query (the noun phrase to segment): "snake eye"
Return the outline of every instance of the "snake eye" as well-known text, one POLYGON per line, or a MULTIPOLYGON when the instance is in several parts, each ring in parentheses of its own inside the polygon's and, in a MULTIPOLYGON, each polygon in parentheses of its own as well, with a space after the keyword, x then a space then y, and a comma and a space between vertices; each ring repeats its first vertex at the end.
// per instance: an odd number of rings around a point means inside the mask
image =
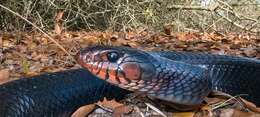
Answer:
POLYGON ((112 62, 116 62, 119 58, 119 54, 116 52, 109 52, 108 51, 107 56, 108 61, 112 62))

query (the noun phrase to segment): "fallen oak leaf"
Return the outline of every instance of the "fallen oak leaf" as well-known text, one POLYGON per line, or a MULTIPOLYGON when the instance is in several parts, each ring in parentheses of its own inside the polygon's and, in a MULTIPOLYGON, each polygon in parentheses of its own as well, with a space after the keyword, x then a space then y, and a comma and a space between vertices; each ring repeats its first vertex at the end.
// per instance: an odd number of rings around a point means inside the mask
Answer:
POLYGON ((105 97, 103 101, 100 101, 96 104, 100 106, 101 105, 103 107, 109 108, 113 110, 120 106, 122 106, 124 105, 114 100, 107 100, 105 97))
POLYGON ((260 113, 260 108, 256 107, 257 106, 253 103, 246 100, 242 98, 240 98, 244 104, 245 107, 250 110, 257 113, 260 113))
MULTIPOLYGON (((105 97, 103 101, 100 101, 96 104, 99 105, 101 107, 109 108, 109 109, 113 110, 113 117, 120 117, 121 115, 128 114, 133 111, 133 108, 129 106, 122 104, 114 100, 107 100, 105 97)), ((106 108, 105 110, 107 110, 106 108)))
POLYGON ((0 70, 0 84, 1 84, 8 81, 10 76, 10 71, 7 69, 4 69, 0 70))
POLYGON ((86 105, 81 107, 74 112, 71 117, 86 117, 88 115, 95 109, 96 105, 94 104, 89 104, 91 105, 86 105))

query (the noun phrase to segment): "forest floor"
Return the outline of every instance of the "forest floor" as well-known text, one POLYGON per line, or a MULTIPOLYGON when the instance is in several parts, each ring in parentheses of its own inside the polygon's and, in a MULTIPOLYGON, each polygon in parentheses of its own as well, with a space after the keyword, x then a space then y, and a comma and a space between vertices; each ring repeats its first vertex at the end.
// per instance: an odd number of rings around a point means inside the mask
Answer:
MULTIPOLYGON (((239 56, 260 59, 260 37, 256 35, 246 33, 242 34, 230 33, 181 33, 170 32, 166 29, 165 32, 152 32, 141 30, 140 31, 124 32, 108 32, 110 31, 102 32, 65 32, 60 35, 50 34, 51 36, 73 56, 82 48, 90 45, 97 44, 107 45, 124 46, 150 51, 155 50, 163 50, 184 51, 201 52, 239 56)), ((39 74, 39 73, 61 71, 67 69, 79 68, 79 67, 71 56, 69 56, 43 34, 37 33, 23 32, 21 33, 4 33, 0 34, 0 63, 1 61, 0 70, 0 84, 12 80, 19 78, 23 76, 27 77, 39 74)), ((166 115, 177 117, 184 116, 188 117, 193 116, 221 116, 225 117, 240 116, 259 116, 260 109, 254 107, 254 104, 243 100, 243 105, 236 97, 228 100, 214 98, 208 100, 205 106, 199 110, 188 112, 165 112, 166 115)), ((144 115, 155 116, 160 116, 156 112, 150 109, 148 112, 146 107, 138 107, 128 106, 124 104, 120 104, 115 102, 106 101, 97 105, 102 105, 109 102, 108 106, 102 106, 90 105, 82 109, 75 116, 79 117, 89 112, 91 116, 112 116, 113 114, 108 110, 112 110, 103 107, 111 107, 116 108, 115 105, 121 107, 113 115, 118 116, 122 113, 130 113, 125 116, 140 116, 144 115)))

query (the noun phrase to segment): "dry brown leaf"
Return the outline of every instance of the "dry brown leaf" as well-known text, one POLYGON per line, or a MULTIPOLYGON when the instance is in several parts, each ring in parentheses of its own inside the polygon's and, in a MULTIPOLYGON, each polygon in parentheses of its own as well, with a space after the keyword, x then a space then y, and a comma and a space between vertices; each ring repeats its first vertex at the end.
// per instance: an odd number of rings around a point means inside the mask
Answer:
POLYGON ((110 41, 112 42, 116 42, 118 38, 118 35, 113 34, 112 36, 111 34, 110 41))
POLYGON ((49 39, 46 37, 41 37, 43 38, 39 38, 41 39, 39 40, 42 45, 48 45, 49 39))
POLYGON ((165 25, 164 28, 164 33, 167 35, 171 35, 172 29, 172 25, 165 25))
POLYGON ((139 33, 141 36, 142 37, 148 36, 149 33, 146 31, 142 31, 139 33))
POLYGON ((89 44, 97 43, 99 41, 98 37, 89 35, 86 35, 82 37, 82 41, 84 41, 84 43, 91 43, 89 44))
POLYGON ((177 33, 176 35, 178 40, 185 41, 186 41, 186 33, 177 33))
POLYGON ((185 41, 186 42, 190 41, 197 40, 198 37, 199 39, 198 35, 194 34, 196 33, 191 33, 187 32, 189 33, 183 32, 177 32, 179 33, 174 33, 170 36, 175 38, 170 38, 174 41, 176 39, 180 41, 185 41))
POLYGON ((120 103, 115 101, 116 100, 107 100, 105 97, 103 101, 100 101, 96 104, 101 105, 105 107, 109 108, 113 110, 118 107, 121 106, 122 106, 124 105, 120 103))
POLYGON ((207 104, 207 106, 210 105, 218 103, 224 101, 224 99, 218 98, 210 98, 206 97, 204 100, 207 104))
POLYGON ((0 71, 0 84, 8 81, 10 76, 10 74, 9 69, 3 69, 1 70, 0 71))
POLYGON ((250 112, 244 112, 239 110, 233 109, 220 109, 218 113, 216 113, 216 116, 221 117, 260 117, 260 114, 258 114, 250 112))
POLYGON ((38 73, 34 71, 29 71, 23 74, 25 77, 30 77, 38 75, 40 73, 38 73))
POLYGON ((176 45, 175 43, 174 48, 185 48, 189 47, 185 42, 181 41, 176 41, 176 45))
POLYGON ((128 114, 133 111, 133 108, 129 106, 125 105, 121 105, 123 106, 119 106, 115 108, 113 113, 113 117, 121 117, 123 115, 128 114))
MULTIPOLYGON (((229 54, 239 56, 246 56, 260 58, 259 50, 260 42, 256 35, 255 39, 245 34, 241 35, 242 34, 229 33, 222 35, 214 33, 175 33, 171 32, 171 36, 160 33, 150 32, 142 30, 143 31, 121 32, 97 32, 99 31, 87 32, 82 31, 80 32, 66 32, 61 34, 62 39, 57 41, 65 47, 70 51, 74 53, 79 50, 79 48, 103 42, 107 43, 110 39, 112 45, 116 45, 119 46, 123 45, 128 46, 135 48, 140 48, 146 50, 159 50, 157 51, 166 50, 182 51, 184 50, 197 51, 201 51, 213 53, 224 54, 229 54), (250 50, 242 49, 240 48, 250 48, 250 50)), ((23 75, 20 64, 21 57, 19 56, 24 56, 30 63, 30 72, 27 74, 31 76, 34 75, 39 74, 39 72, 48 72, 61 71, 67 69, 71 69, 75 65, 69 65, 70 61, 69 61, 67 56, 57 48, 57 46, 48 41, 46 37, 41 34, 37 33, 33 34, 29 33, 24 33, 21 39, 17 44, 17 37, 15 33, 10 34, 6 34, 2 35, 3 39, 3 43, 2 44, 5 51, 5 58, 1 64, 0 69, 7 68, 12 72, 11 77, 18 77, 23 75)), ((214 98, 209 100, 208 99, 208 104, 213 104, 219 101, 223 102, 223 98, 214 98)), ((253 111, 256 110, 254 106, 250 107, 246 107, 253 111)), ((209 105, 206 105, 204 111, 208 112, 209 105)), ((232 106, 224 106, 229 109, 232 106)), ((112 104, 108 104, 108 107, 114 105, 112 104)), ((237 109, 237 107, 232 105, 233 107, 237 109)))
POLYGON ((213 32, 208 35, 210 39, 212 39, 214 41, 218 41, 222 39, 224 37, 220 37, 222 36, 217 34, 218 33, 213 32))
POLYGON ((253 48, 248 48, 244 49, 243 53, 248 57, 255 57, 257 55, 257 51, 253 48))
POLYGON ((81 107, 74 112, 71 117, 86 117, 89 113, 90 115, 90 111, 91 112, 95 109, 96 105, 94 104, 89 104, 91 105, 86 105, 81 107))
POLYGON ((0 48, 2 51, 3 47, 3 38, 4 37, 0 36, 0 48))
POLYGON ((128 32, 125 36, 125 39, 128 40, 134 39, 136 37, 136 33, 132 32, 128 32))
POLYGON ((176 113, 173 113, 173 117, 193 117, 195 114, 195 112, 180 112, 176 113))
POLYGON ((244 106, 248 109, 254 112, 259 113, 260 113, 260 108, 256 107, 256 105, 251 102, 248 101, 242 98, 240 99, 244 102, 244 106))
POLYGON ((4 58, 3 51, 3 43, 2 36, 0 36, 0 61, 1 63, 4 58))
POLYGON ((117 38, 119 39, 116 39, 116 41, 112 41, 112 45, 117 46, 127 45, 128 42, 130 42, 126 40, 121 38, 117 38))
POLYGON ((5 39, 3 36, 3 40, 2 45, 4 49, 15 47, 15 44, 11 41, 9 39, 5 39))
POLYGON ((61 10, 57 11, 55 18, 55 33, 59 35, 61 34, 62 30, 62 20, 61 20, 63 16, 64 12, 64 10, 61 10))

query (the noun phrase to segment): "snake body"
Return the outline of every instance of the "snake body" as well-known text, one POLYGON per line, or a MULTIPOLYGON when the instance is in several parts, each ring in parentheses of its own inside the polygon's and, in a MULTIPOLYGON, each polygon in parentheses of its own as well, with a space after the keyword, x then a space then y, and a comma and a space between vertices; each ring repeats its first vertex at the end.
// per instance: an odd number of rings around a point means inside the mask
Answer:
POLYGON ((111 85, 101 80, 96 78, 84 69, 76 69, 74 70, 69 70, 61 72, 51 73, 47 73, 29 78, 23 78, 13 81, 4 84, 0 86, 0 116, 3 117, 68 117, 79 107, 87 104, 91 104, 103 99, 105 96, 108 100, 113 98, 117 100, 122 99, 124 95, 128 93, 128 91, 122 89, 111 85))
POLYGON ((218 55, 201 53, 181 52, 151 52, 151 54, 153 54, 167 58, 175 61, 179 61, 197 66, 201 66, 206 68, 208 70, 209 76, 210 77, 208 77, 211 82, 212 86, 212 90, 225 92, 234 96, 237 96, 241 94, 241 97, 243 97, 253 102, 257 105, 260 106, 260 93, 258 92, 260 89, 260 61, 255 59, 242 57, 238 57, 223 55, 218 55))
POLYGON ((190 106, 200 104, 204 98, 213 90, 222 91, 232 95, 247 94, 245 98, 253 102, 259 106, 260 104, 260 75, 260 64, 259 60, 245 58, 220 55, 169 52, 147 52, 135 49, 120 47, 111 47, 97 46, 85 48, 78 54, 78 63, 88 70, 79 69, 53 73, 48 73, 28 78, 24 78, 6 83, 0 86, 0 117, 30 117, 46 116, 50 117, 55 116, 69 116, 78 108, 83 105, 93 103, 103 99, 105 96, 109 99, 121 99, 130 92, 123 89, 126 89, 142 93, 159 99, 178 104, 190 106), (111 82, 110 83, 100 80, 101 79, 111 82))
POLYGON ((213 91, 221 91, 230 94, 234 96, 243 94, 243 97, 253 102, 258 106, 260 106, 260 62, 259 60, 242 57, 196 53, 182 52, 173 52, 169 51, 161 52, 148 52, 131 48, 119 47, 107 47, 95 46, 83 49, 79 55, 78 60, 82 66, 98 77, 122 88, 137 92, 141 92, 145 94, 159 99, 178 104, 192 106, 200 104, 209 93, 213 91))

